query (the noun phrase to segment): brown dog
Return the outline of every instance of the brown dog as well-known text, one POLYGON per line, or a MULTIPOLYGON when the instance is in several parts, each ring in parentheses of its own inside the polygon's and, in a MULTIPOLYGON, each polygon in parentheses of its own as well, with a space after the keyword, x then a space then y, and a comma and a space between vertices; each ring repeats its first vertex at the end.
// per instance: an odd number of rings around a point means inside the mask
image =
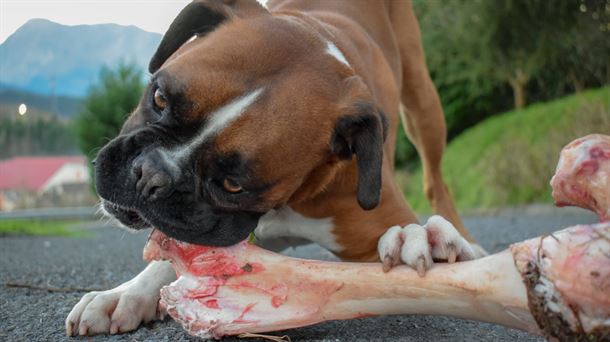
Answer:
MULTIPOLYGON (((373 261, 382 258, 386 269, 403 262, 423 272, 437 259, 471 259, 480 253, 460 235, 470 238, 461 223, 442 178, 440 165, 447 132, 439 99, 426 68, 417 22, 409 1, 301 0, 270 0, 268 10, 253 0, 211 0, 191 2, 175 19, 150 63, 151 81, 137 109, 126 122, 120 135, 98 152, 95 183, 105 209, 127 227, 138 229, 154 226, 170 236, 189 242, 222 246, 238 243, 254 230, 262 240, 278 236, 302 237, 323 245, 345 260, 373 261), (459 230, 437 215, 423 227, 419 225, 392 176, 399 114, 410 139, 415 143, 423 161, 425 192, 435 211, 450 220, 459 230)), ((66 320, 67 334, 117 333, 135 329, 141 322, 156 318, 159 289, 175 277, 166 262, 153 262, 134 279, 110 291, 85 295, 66 320)))

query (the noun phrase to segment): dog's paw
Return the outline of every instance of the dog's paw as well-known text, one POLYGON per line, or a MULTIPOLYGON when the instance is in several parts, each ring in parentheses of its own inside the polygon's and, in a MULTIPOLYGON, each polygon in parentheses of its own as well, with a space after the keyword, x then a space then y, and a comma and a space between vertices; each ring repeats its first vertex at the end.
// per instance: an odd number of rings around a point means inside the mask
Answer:
POLYGON ((155 293, 142 292, 128 282, 112 290, 86 293, 71 311, 66 320, 66 332, 68 336, 81 335, 92 335, 106 333, 115 334, 134 330, 142 323, 148 322, 158 318, 157 308, 159 299, 159 292, 155 293))
POLYGON ((433 265, 433 261, 445 261, 450 262, 471 260, 487 254, 480 246, 471 244, 462 237, 452 224, 440 216, 436 215, 430 217, 425 225, 411 224, 404 227, 396 226, 391 227, 380 239, 378 243, 378 252, 385 272, 389 271, 392 267, 401 264, 405 264, 417 270, 419 276, 424 276, 426 271, 433 265))
POLYGON ((136 329, 140 324, 163 318, 165 311, 158 307, 160 296, 160 288, 176 278, 169 262, 152 262, 146 269, 133 279, 113 289, 105 291, 96 291, 85 294, 70 312, 65 323, 67 336, 79 335, 83 336, 108 333, 112 334, 128 332, 136 329))

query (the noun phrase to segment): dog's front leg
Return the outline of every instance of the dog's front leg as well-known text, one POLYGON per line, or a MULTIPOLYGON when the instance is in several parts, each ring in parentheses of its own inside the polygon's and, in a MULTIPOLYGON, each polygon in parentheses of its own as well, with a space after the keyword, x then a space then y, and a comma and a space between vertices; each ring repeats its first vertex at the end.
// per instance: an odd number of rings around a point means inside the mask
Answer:
POLYGON ((134 330, 141 324, 157 319, 161 314, 158 309, 158 303, 160 296, 160 289, 176 279, 175 273, 168 261, 153 261, 139 274, 132 279, 111 290, 90 292, 84 295, 71 311, 66 320, 66 332, 68 336, 79 335, 90 335, 106 333, 116 334, 134 330))

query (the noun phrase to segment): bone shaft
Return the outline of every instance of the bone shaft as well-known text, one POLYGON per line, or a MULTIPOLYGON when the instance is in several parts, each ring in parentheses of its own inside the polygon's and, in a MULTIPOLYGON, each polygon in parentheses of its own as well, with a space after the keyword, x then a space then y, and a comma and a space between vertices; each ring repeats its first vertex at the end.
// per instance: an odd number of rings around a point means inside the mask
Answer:
POLYGON ((313 274, 327 281, 337 282, 341 288, 332 295, 320 312, 320 320, 346 319, 371 315, 404 314, 421 314, 444 315, 489 322, 536 333, 536 324, 528 309, 526 290, 509 251, 505 251, 485 258, 453 265, 445 265, 433 268, 423 278, 418 276, 417 272, 406 267, 395 268, 388 273, 383 273, 379 265, 360 264, 344 268, 332 267, 326 264, 319 264, 320 268, 303 276, 305 280, 313 274))

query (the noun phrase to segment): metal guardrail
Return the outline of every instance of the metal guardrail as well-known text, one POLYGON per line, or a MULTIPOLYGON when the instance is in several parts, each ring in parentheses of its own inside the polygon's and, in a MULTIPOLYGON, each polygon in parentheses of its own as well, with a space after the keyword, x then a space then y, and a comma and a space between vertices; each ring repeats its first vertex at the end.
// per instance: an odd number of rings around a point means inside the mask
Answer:
POLYGON ((0 220, 17 219, 38 219, 43 220, 78 219, 95 219, 99 217, 98 210, 96 207, 68 207, 66 208, 42 208, 32 209, 16 210, 8 212, 0 212, 0 220))

